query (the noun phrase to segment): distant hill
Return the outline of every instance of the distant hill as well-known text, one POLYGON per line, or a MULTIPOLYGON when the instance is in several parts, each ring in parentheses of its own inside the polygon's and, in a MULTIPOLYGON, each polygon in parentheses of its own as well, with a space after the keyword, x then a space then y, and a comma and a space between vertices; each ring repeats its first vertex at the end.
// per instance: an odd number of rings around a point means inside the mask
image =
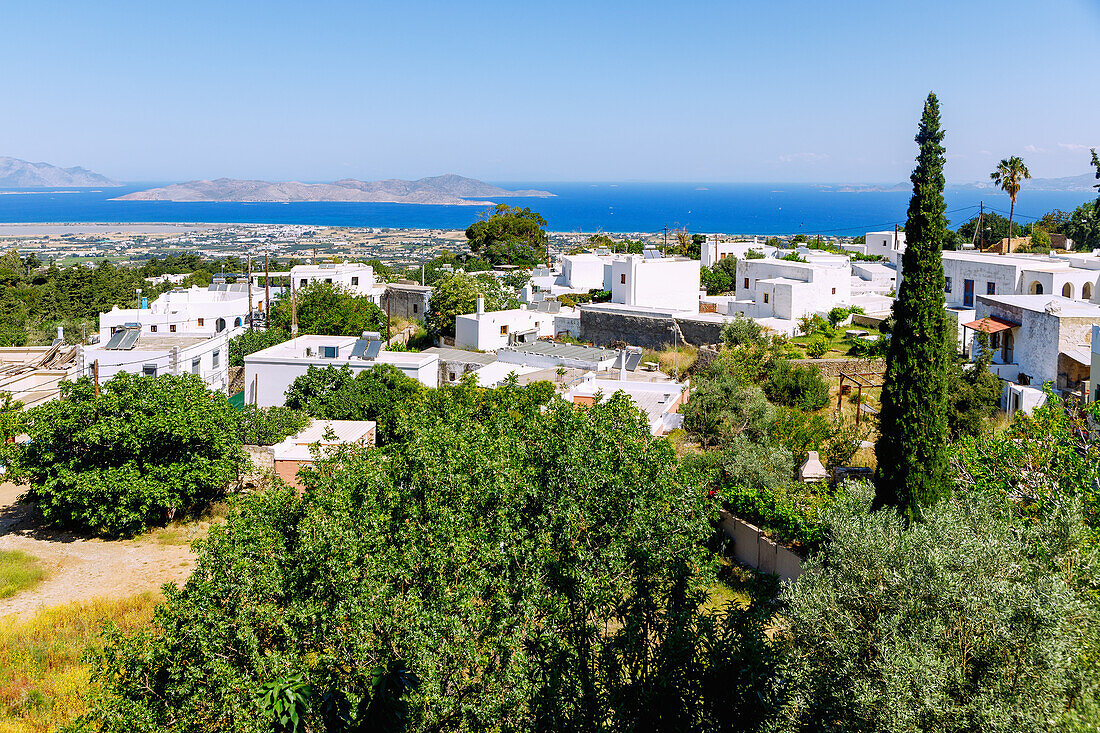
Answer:
POLYGON ((113 200, 173 201, 182 202, 308 202, 312 201, 471 205, 487 205, 493 202, 479 199, 514 197, 551 197, 553 193, 536 190, 508 190, 474 179, 450 174, 411 181, 396 179, 367 182, 354 179, 344 179, 330 183, 271 182, 255 180, 222 179, 193 181, 126 194, 113 200))
POLYGON ((10 157, 0 157, 0 189, 71 187, 115 187, 123 184, 82 167, 62 168, 46 163, 39 162, 34 163, 10 157))

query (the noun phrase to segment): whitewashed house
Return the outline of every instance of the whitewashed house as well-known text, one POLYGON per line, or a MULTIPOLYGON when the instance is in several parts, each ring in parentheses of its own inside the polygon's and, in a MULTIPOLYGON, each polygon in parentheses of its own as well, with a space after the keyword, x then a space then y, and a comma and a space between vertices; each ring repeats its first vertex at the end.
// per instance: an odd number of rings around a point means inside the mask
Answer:
POLYGON ((699 313, 700 291, 700 261, 682 257, 662 257, 654 250, 649 250, 643 255, 626 255, 618 257, 612 261, 611 303, 644 308, 657 308, 695 313, 699 313))
POLYGON ((228 369, 228 347, 231 331, 222 331, 209 336, 154 332, 137 322, 113 327, 114 333, 106 340, 83 348, 81 374, 93 377, 97 368, 100 381, 106 381, 119 372, 125 372, 147 376, 193 374, 199 376, 211 390, 226 392, 229 386, 228 369))
POLYGON ((766 245, 755 240, 721 241, 707 239, 701 246, 701 265, 705 267, 712 267, 720 261, 728 258, 739 259, 746 257, 748 252, 752 250, 764 255, 775 255, 776 247, 766 245))
POLYGON ((771 258, 738 260, 736 286, 733 298, 725 302, 718 310, 728 315, 743 314, 751 318, 765 320, 768 326, 787 333, 793 332, 797 320, 803 316, 828 313, 832 308, 849 304, 852 298, 852 271, 847 257, 835 255, 825 257, 819 253, 805 257, 810 261, 800 262, 771 258))
POLYGON ((891 264, 896 267, 900 267, 901 258, 906 248, 906 238, 904 232, 885 231, 878 231, 874 232, 867 232, 865 236, 865 243, 861 245, 855 244, 845 245, 844 248, 867 255, 883 257, 891 264))
POLYGON ((222 332, 240 329, 247 325, 249 310, 247 283, 214 285, 204 288, 175 289, 164 293, 145 307, 125 309, 115 308, 99 316, 99 342, 105 344, 116 331, 123 327, 139 327, 144 335, 209 337, 222 332))
POLYGON ((484 297, 478 295, 475 313, 456 316, 455 322, 455 348, 462 349, 488 351, 520 343, 528 343, 541 338, 552 338, 563 334, 578 335, 580 325, 578 309, 566 307, 555 301, 542 301, 532 308, 523 307, 497 311, 484 311, 484 297))
POLYGON ((564 395, 565 399, 579 405, 592 405, 598 397, 606 400, 619 391, 631 398, 646 415, 652 435, 657 436, 664 435, 682 426, 683 419, 679 412, 682 405, 687 402, 690 394, 690 384, 671 381, 647 382, 618 379, 599 379, 593 371, 583 376, 580 382, 570 387, 564 395))
POLYGON ((385 292, 385 284, 376 282, 372 266, 361 263, 321 263, 323 264, 298 265, 291 268, 290 276, 296 288, 303 288, 313 282, 320 282, 336 285, 357 295, 369 297, 375 304, 379 304, 385 292))
POLYGON ((381 364, 390 364, 408 376, 431 388, 437 386, 439 377, 439 357, 435 354, 385 351, 377 334, 365 334, 363 338, 316 335, 301 336, 252 354, 245 356, 245 399, 247 403, 265 407, 284 405, 286 392, 295 379, 305 374, 310 367, 348 367, 354 374, 381 364))
POLYGON ((1004 406, 1009 413, 1037 404, 1037 394, 1047 382, 1059 391, 1087 393, 1092 365, 1092 339, 1095 325, 1100 323, 1100 305, 1051 295, 991 295, 976 297, 976 319, 963 325, 971 355, 977 353, 977 332, 988 333, 992 355, 991 370, 1007 383, 1004 406))

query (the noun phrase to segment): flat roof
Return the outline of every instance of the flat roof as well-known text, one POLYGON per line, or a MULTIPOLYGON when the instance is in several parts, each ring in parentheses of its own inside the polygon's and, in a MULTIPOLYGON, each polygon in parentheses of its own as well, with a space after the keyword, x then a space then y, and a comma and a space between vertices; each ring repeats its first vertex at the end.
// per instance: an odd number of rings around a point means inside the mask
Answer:
POLYGON ((461 349, 441 347, 431 347, 422 351, 421 353, 427 353, 436 354, 441 361, 449 361, 469 363, 477 363, 485 365, 496 361, 495 355, 491 353, 478 352, 461 349))
POLYGON ((508 351, 520 353, 574 359, 598 361, 608 360, 617 358, 618 352, 600 347, 559 343, 558 342, 538 340, 524 344, 502 348, 501 351, 508 351))
POLYGON ((981 295, 975 296, 979 301, 989 303, 1006 305, 1036 312, 1047 312, 1048 306, 1054 306, 1059 311, 1059 315, 1075 317, 1100 317, 1100 305, 1053 295, 981 295))
MULTIPOLYGON (((306 361, 318 365, 346 365, 352 363, 351 348, 359 338, 352 336, 331 336, 310 334, 301 336, 246 356, 244 360, 256 362, 269 360, 284 361, 306 361), (304 352, 307 347, 319 347, 322 346, 339 346, 339 355, 335 358, 324 358, 318 355, 306 356, 304 352)), ((397 352, 382 350, 375 360, 354 359, 354 364, 387 363, 397 366, 404 365, 421 366, 431 360, 438 360, 437 355, 423 352, 397 352)))

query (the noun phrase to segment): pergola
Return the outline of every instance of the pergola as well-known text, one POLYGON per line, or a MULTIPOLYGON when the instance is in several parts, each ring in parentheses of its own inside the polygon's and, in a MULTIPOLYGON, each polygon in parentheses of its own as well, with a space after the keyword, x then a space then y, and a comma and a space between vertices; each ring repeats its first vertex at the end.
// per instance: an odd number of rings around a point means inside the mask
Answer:
POLYGON ((856 424, 859 424, 861 415, 864 410, 864 406, 862 402, 862 389, 882 388, 884 380, 884 372, 876 372, 854 373, 841 372, 839 376, 840 380, 839 385, 837 410, 840 411, 842 405, 844 384, 847 379, 857 388, 858 402, 858 408, 856 412, 856 424))

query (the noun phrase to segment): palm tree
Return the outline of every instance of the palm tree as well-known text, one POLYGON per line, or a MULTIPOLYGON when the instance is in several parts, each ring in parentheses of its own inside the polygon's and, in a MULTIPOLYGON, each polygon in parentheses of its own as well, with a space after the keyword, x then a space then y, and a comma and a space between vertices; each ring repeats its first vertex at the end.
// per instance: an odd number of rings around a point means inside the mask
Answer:
POLYGON ((1020 189, 1022 180, 1030 179, 1031 175, 1022 159, 1016 155, 1001 160, 997 167, 990 175, 991 180, 1010 196, 1011 203, 1010 210, 1008 236, 1008 249, 1011 253, 1013 230, 1013 216, 1017 195, 1020 189))

